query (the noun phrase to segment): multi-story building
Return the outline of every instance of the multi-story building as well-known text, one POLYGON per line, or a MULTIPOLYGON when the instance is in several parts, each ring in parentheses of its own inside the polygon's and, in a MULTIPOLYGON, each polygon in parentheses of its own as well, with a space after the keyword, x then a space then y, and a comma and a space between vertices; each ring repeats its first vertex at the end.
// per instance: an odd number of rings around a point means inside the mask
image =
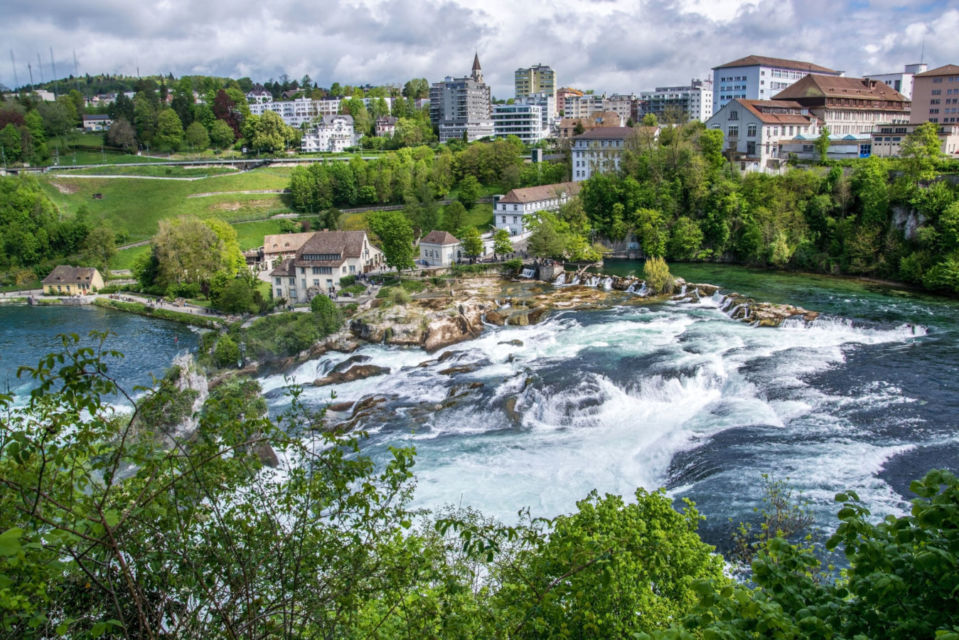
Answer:
POLYGON ((619 114, 612 112, 593 112, 590 116, 581 118, 561 118, 559 125, 559 138, 568 140, 581 133, 600 127, 614 127, 622 124, 619 114))
MULTIPOLYGON (((579 96, 567 96, 564 109, 564 117, 569 118, 585 118, 596 112, 607 111, 605 96, 592 94, 586 94, 579 96)), ((624 118, 620 123, 621 126, 626 123, 624 118)))
POLYGON ((555 97, 547 93, 535 93, 527 96, 516 98, 513 103, 518 104, 541 106, 545 126, 550 127, 558 115, 557 105, 555 97))
POLYGON ((959 65, 949 64, 922 73, 916 74, 913 79, 913 91, 911 117, 911 122, 916 123, 928 122, 941 123, 959 123, 959 65))
MULTIPOLYGON (((923 123, 896 123, 879 125, 877 129, 872 132, 871 149, 872 155, 883 157, 899 156, 903 140, 923 123)), ((937 132, 940 140, 942 153, 953 158, 959 157, 959 124, 939 124, 937 132)))
POLYGON ((912 95, 913 79, 915 75, 926 71, 928 66, 924 63, 917 63, 915 64, 905 65, 903 72, 882 74, 871 74, 864 76, 867 79, 879 81, 884 83, 904 95, 907 99, 912 100, 912 95))
POLYGON ((520 68, 515 71, 515 97, 518 98, 540 93, 545 93, 551 95, 555 100, 557 87, 555 73, 549 66, 538 64, 528 68, 520 68))
POLYGON ((338 115, 332 116, 326 115, 302 136, 301 150, 305 152, 341 152, 356 145, 357 139, 354 129, 354 124, 352 116, 346 115, 338 115))
POLYGON ((272 94, 261 85, 257 84, 246 94, 247 101, 249 105, 265 103, 266 102, 272 102, 273 100, 272 94))
POLYGON ((494 136, 499 137, 506 137, 510 135, 515 135, 527 145, 533 145, 547 138, 549 134, 548 125, 544 127, 543 109, 539 106, 520 104, 495 104, 493 108, 494 136))
POLYGON ((645 102, 643 109, 643 114, 652 113, 661 121, 670 120, 674 115, 685 121, 700 121, 704 122, 713 114, 713 101, 712 80, 692 79, 689 85, 685 86, 661 87, 656 87, 654 91, 640 93, 640 99, 645 102))
POLYGON ((464 139, 470 142, 494 135, 490 88, 484 83, 482 71, 477 55, 475 55, 471 75, 459 78, 446 77, 444 81, 433 84, 430 91, 430 120, 439 129, 439 139, 440 143, 455 139, 464 139))
POLYGON ((494 223, 497 229, 507 229, 511 235, 522 235, 527 228, 527 221, 537 212, 547 210, 556 211, 571 198, 575 197, 579 192, 581 185, 577 182, 567 182, 556 184, 544 185, 533 187, 513 189, 503 197, 494 197, 494 223))
POLYGON ((556 96, 557 108, 562 115, 566 115, 566 100, 571 97, 579 97, 584 95, 584 92, 570 87, 565 87, 557 90, 556 96))
POLYGON ((818 120, 805 108, 797 102, 785 100, 749 100, 736 97, 706 121, 706 128, 722 130, 724 137, 724 152, 744 171, 778 172, 786 160, 780 154, 779 141, 795 139, 799 136, 807 137, 812 142, 820 133, 818 120))
POLYGON ((881 123, 898 122, 908 122, 910 117, 910 103, 903 95, 881 82, 861 78, 830 76, 810 74, 775 95, 774 100, 795 101, 825 124, 833 136, 853 135, 861 138, 868 143, 871 132, 881 123))
POLYGON ((75 267, 68 265, 58 265, 42 282, 43 292, 47 295, 87 295, 96 292, 104 287, 104 282, 98 270, 92 267, 75 267))
POLYGON ((82 123, 84 131, 92 132, 109 130, 113 123, 113 120, 107 115, 82 115, 82 123))
POLYGON ((626 141, 635 133, 631 127, 598 127, 572 138, 572 176, 574 181, 580 181, 588 179, 593 173, 601 173, 614 172, 619 170, 621 156, 626 146, 626 141))
POLYGON ((264 236, 263 255, 263 259, 268 268, 277 268, 284 260, 294 258, 297 251, 313 236, 314 232, 302 232, 298 233, 270 234, 264 236))
POLYGON ((632 94, 616 94, 603 97, 603 111, 610 112, 615 112, 619 116, 621 126, 625 125, 631 118, 635 104, 638 99, 636 95, 632 94))
POLYGON ((313 234, 296 252, 293 258, 287 258, 270 273, 275 298, 285 298, 294 304, 307 302, 316 295, 329 293, 339 286, 339 279, 345 276, 361 274, 383 267, 385 263, 382 251, 371 244, 365 231, 321 231, 313 234))
POLYGON ((267 111, 271 111, 278 114, 287 125, 299 128, 312 122, 319 117, 327 115, 335 115, 339 113, 341 104, 339 100, 333 99, 327 99, 317 100, 309 98, 298 98, 293 100, 279 101, 274 101, 268 92, 265 96, 252 90, 247 96, 249 101, 251 94, 256 100, 248 102, 251 115, 261 115, 267 111))
POLYGON ((833 76, 840 76, 842 72, 806 62, 752 55, 713 68, 713 108, 712 113, 716 113, 731 100, 738 98, 753 100, 763 100, 771 98, 777 93, 811 73, 833 76))

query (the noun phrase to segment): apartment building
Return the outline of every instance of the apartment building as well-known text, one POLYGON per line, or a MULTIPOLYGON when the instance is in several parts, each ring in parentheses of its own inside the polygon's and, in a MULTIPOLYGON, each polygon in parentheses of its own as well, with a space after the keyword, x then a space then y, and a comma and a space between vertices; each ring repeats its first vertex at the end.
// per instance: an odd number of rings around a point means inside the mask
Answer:
POLYGON ((907 99, 912 100, 912 95, 913 79, 915 75, 926 71, 928 67, 926 63, 916 63, 918 64, 905 65, 903 72, 895 73, 875 74, 871 74, 864 76, 866 79, 875 80, 883 83, 904 95, 907 99))
POLYGON ((506 229, 512 235, 522 235, 527 228, 527 222, 535 213, 546 210, 556 211, 571 198, 575 197, 579 193, 580 187, 579 182, 567 182, 563 183, 513 189, 504 196, 495 198, 494 207, 494 223, 497 229, 506 229))
POLYGON ((432 84, 430 91, 430 121, 439 129, 439 142, 446 142, 452 139, 464 139, 469 142, 494 135, 490 87, 484 83, 481 66, 475 54, 471 75, 459 78, 446 77, 444 81, 432 84))
POLYGON ((622 154, 625 148, 627 140, 635 133, 631 127, 598 127, 572 138, 572 176, 574 181, 580 181, 588 179, 593 173, 604 173, 618 171, 622 154))
POLYGON ((556 98, 557 85, 555 72, 549 66, 538 64, 528 68, 520 68, 515 71, 514 78, 515 98, 527 97, 533 94, 544 93, 556 98))
POLYGON ((677 115, 684 121, 698 121, 705 122, 713 113, 713 85, 711 80, 692 79, 689 85, 677 86, 656 87, 654 91, 641 92, 640 100, 644 102, 643 114, 652 113, 661 121, 670 120, 672 116, 677 115))
POLYGON ((305 152, 341 152, 357 144, 357 138, 354 128, 354 122, 352 116, 346 115, 325 115, 316 124, 303 135, 301 143, 301 150, 305 152))
POLYGON ((761 56, 751 55, 713 68, 713 114, 717 113, 725 104, 734 99, 763 100, 772 98, 775 94, 810 74, 818 74, 832 76, 840 76, 842 72, 807 62, 761 56))
POLYGON ((870 134, 879 124, 894 122, 908 122, 910 118, 910 102, 901 94, 883 82, 863 78, 841 77, 810 74, 775 95, 774 100, 784 100, 797 102, 826 125, 831 135, 836 136, 854 135, 868 142, 870 134))
POLYGON ((931 70, 916 74, 913 79, 913 94, 910 121, 914 123, 931 122, 944 124, 949 123, 959 123, 959 65, 949 64, 931 70))
POLYGON ((493 110, 494 136, 503 138, 514 134, 527 145, 533 145, 549 137, 549 129, 548 120, 543 115, 543 108, 537 105, 517 104, 495 104, 493 110))

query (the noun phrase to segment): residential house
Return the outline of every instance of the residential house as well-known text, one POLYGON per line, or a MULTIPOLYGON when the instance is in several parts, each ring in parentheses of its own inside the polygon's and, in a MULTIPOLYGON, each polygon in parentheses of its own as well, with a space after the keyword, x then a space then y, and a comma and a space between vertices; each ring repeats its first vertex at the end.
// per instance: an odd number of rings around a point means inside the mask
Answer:
POLYGON ((430 91, 430 117, 432 124, 438 128, 440 143, 452 140, 465 140, 470 142, 494 135, 490 88, 484 81, 482 70, 478 58, 475 54, 471 75, 458 78, 446 77, 444 81, 432 84, 430 91))
POLYGON ((576 97, 583 96, 584 92, 580 90, 568 87, 557 89, 556 96, 556 103, 558 109, 562 115, 566 115, 566 100, 571 97, 576 97))
POLYGON ((914 64, 905 65, 903 72, 896 73, 876 74, 871 74, 864 76, 867 79, 879 81, 884 83, 905 96, 907 99, 912 100, 913 77, 917 74, 927 71, 927 64, 923 63, 914 64))
POLYGON ((98 270, 92 267, 77 267, 66 265, 59 265, 42 281, 43 293, 49 295, 85 295, 97 292, 104 287, 104 282, 98 270))
POLYGON ((774 97, 775 101, 783 100, 796 102, 820 120, 829 130, 830 136, 843 137, 853 134, 868 144, 870 139, 870 134, 879 124, 893 122, 908 122, 910 117, 910 103, 902 94, 882 82, 855 77, 839 77, 811 74, 794 83, 774 97))
POLYGON ((912 105, 910 121, 914 123, 930 122, 939 123, 959 123, 959 65, 949 64, 931 70, 916 74, 913 79, 913 86, 912 105))
POLYGON ((428 266, 446 267, 456 262, 461 256, 462 250, 460 241, 451 234, 445 231, 433 230, 419 241, 420 255, 420 262, 428 266))
POLYGON ((395 135, 396 126, 398 119, 391 116, 384 116, 377 119, 375 123, 375 135, 378 137, 389 137, 395 135))
POLYGON ((326 115, 302 136, 301 150, 305 152, 341 152, 357 144, 357 138, 355 134, 353 117, 349 115, 326 115))
POLYGON ((810 74, 818 74, 832 76, 840 76, 842 72, 807 62, 761 56, 751 55, 713 68, 713 115, 733 99, 762 100, 771 98, 778 92, 810 74))
POLYGON ((295 257, 297 251, 313 236, 315 232, 302 232, 300 233, 272 234, 264 236, 263 255, 263 259, 269 268, 274 268, 279 266, 283 260, 295 257))
POLYGON ((272 94, 261 85, 257 83, 246 95, 247 101, 249 105, 260 104, 273 101, 272 94))
POLYGON ((556 211, 571 198, 575 197, 579 193, 580 187, 579 182, 567 182, 555 184, 513 189, 504 196, 494 198, 494 223, 497 229, 507 229, 511 235, 522 235, 526 230, 529 217, 543 210, 556 211))
POLYGON ((724 152, 744 171, 776 172, 781 168, 786 158, 781 156, 779 144, 783 140, 792 140, 802 135, 812 140, 820 134, 819 121, 797 102, 782 100, 751 100, 735 98, 724 106, 706 122, 706 128, 722 130, 724 137, 724 152))
POLYGON ((626 146, 626 142, 634 133, 634 129, 630 127, 604 127, 596 128, 574 137, 572 141, 572 176, 574 181, 586 180, 595 172, 605 173, 618 171, 622 153, 626 146))
POLYGON ((285 259, 271 274, 274 298, 284 298, 293 303, 305 303, 318 294, 328 295, 338 289, 340 278, 350 275, 358 275, 383 267, 385 263, 382 251, 371 244, 365 231, 321 231, 315 233, 298 249, 293 257, 285 259))
POLYGON ((87 132, 91 132, 108 131, 113 124, 113 120, 107 115, 83 115, 82 118, 83 130, 87 132))

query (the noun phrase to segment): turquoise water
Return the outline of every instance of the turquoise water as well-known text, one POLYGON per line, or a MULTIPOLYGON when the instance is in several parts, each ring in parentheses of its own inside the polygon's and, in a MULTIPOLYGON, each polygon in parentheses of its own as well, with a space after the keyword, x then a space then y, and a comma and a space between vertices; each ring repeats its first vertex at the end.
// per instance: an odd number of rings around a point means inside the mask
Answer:
MULTIPOLYGON (((749 519, 761 498, 761 475, 786 480, 808 500, 820 527, 835 526, 835 493, 854 489, 879 516, 908 510, 908 483, 934 466, 959 470, 959 302, 886 289, 849 280, 758 272, 735 267, 678 265, 672 271, 692 281, 709 282, 763 300, 794 303, 824 314, 810 325, 790 322, 779 328, 754 328, 728 318, 720 309, 721 296, 692 303, 669 302, 588 312, 560 312, 535 327, 490 327, 480 338, 451 347, 452 357, 441 364, 419 350, 370 345, 359 351, 392 371, 387 375, 319 389, 307 387, 301 399, 317 407, 329 402, 332 390, 338 402, 378 395, 387 400, 361 424, 371 434, 367 451, 380 456, 389 445, 413 444, 417 449, 417 505, 469 504, 509 522, 523 506, 544 517, 569 512, 591 490, 631 495, 637 487, 666 487, 672 496, 692 498, 708 518, 703 531, 709 541, 722 545, 733 522, 749 519), (459 373, 443 373, 454 364, 467 367, 459 373)), ((348 356, 336 353, 306 363, 293 373, 294 381, 308 384, 348 356)), ((273 376, 261 380, 273 410, 286 406, 286 378, 273 376)), ((620 264, 621 274, 638 266, 620 264)))
POLYGON ((154 376, 161 377, 177 353, 197 348, 198 334, 186 326, 174 322, 152 319, 91 306, 0 306, 0 390, 12 393, 22 400, 35 383, 27 377, 17 377, 17 371, 20 366, 36 366, 40 358, 49 353, 62 350, 63 345, 59 335, 74 333, 82 338, 82 344, 92 346, 97 343, 89 337, 90 331, 109 331, 114 334, 107 338, 105 348, 121 351, 125 357, 107 359, 110 375, 114 376, 120 386, 130 392, 137 386, 150 385, 154 376))

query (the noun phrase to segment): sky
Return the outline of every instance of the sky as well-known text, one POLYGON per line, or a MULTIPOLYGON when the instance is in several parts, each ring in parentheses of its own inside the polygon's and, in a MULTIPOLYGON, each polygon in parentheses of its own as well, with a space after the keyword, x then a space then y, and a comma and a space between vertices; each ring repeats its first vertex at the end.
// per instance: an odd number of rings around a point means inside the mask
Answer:
POLYGON ((432 82, 469 73, 475 51, 495 97, 512 97, 514 69, 541 63, 554 68, 559 85, 610 93, 636 93, 659 86, 687 84, 691 78, 711 78, 712 67, 752 54, 806 61, 845 71, 848 76, 898 72, 923 58, 931 67, 959 63, 959 0, 912 1, 894 0, 412 0, 324 0, 308 2, 285 0, 153 0, 146 2, 120 0, 3 0, 0 12, 0 43, 13 54, 0 64, 0 83, 11 86, 28 83, 31 64, 34 81, 51 79, 51 47, 58 77, 73 73, 75 52, 79 75, 100 73, 247 76, 259 82, 286 76, 299 79, 306 73, 319 84, 402 84, 410 78, 424 77, 432 82))

